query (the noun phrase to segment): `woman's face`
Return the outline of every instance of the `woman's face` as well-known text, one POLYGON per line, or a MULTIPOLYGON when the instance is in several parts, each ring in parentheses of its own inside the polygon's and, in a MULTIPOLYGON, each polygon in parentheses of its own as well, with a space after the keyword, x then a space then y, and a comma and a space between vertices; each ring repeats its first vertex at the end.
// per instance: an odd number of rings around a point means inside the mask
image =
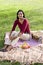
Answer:
POLYGON ((19 19, 22 19, 23 18, 23 14, 24 13, 20 12, 18 14, 19 19))

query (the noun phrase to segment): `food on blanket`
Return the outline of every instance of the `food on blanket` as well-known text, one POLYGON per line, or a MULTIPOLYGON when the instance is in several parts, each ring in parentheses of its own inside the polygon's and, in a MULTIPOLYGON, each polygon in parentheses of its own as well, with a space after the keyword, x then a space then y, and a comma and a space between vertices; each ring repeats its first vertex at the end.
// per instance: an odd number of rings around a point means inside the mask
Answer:
POLYGON ((21 45, 22 50, 23 49, 25 49, 30 48, 30 44, 29 46, 25 41, 23 45, 21 45))

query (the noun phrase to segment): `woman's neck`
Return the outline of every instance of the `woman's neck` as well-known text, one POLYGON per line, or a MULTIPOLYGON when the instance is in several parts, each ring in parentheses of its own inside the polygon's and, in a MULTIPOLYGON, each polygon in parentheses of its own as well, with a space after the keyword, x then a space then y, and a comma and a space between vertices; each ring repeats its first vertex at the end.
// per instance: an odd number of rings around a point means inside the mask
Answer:
POLYGON ((25 19, 23 18, 18 19, 21 20, 21 21, 25 19))
POLYGON ((20 19, 19 18, 19 22, 22 24, 24 20, 24 18, 20 19))

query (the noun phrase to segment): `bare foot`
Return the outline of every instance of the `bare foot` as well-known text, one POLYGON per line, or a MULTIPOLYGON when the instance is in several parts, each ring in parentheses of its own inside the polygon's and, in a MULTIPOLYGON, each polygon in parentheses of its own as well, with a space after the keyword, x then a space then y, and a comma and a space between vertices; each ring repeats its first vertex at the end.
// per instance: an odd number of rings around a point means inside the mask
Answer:
POLYGON ((9 45, 5 45, 2 49, 6 49, 8 46, 9 45))
POLYGON ((5 50, 9 51, 14 47, 10 46, 7 46, 9 47, 5 50))

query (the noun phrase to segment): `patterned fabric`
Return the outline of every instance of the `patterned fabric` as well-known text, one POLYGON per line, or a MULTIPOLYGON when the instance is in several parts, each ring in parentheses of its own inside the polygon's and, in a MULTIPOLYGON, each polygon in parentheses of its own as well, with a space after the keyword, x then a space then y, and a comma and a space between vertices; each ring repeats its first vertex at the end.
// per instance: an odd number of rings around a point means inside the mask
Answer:
MULTIPOLYGON (((29 64, 38 62, 39 63, 43 63, 43 41, 42 44, 36 45, 38 46, 31 47, 28 49, 15 48, 14 47, 11 51, 5 52, 0 52, 0 61, 4 60, 17 61, 24 64, 29 64)), ((42 35, 42 37, 43 37, 43 36, 42 35)))
POLYGON ((32 47, 28 49, 15 48, 14 47, 11 51, 5 52, 0 52, 0 61, 4 60, 17 61, 21 63, 26 63, 24 64, 29 63, 27 64, 31 63, 29 64, 33 63, 37 63, 35 62, 42 63, 43 63, 43 44, 39 44, 38 46, 32 47))

